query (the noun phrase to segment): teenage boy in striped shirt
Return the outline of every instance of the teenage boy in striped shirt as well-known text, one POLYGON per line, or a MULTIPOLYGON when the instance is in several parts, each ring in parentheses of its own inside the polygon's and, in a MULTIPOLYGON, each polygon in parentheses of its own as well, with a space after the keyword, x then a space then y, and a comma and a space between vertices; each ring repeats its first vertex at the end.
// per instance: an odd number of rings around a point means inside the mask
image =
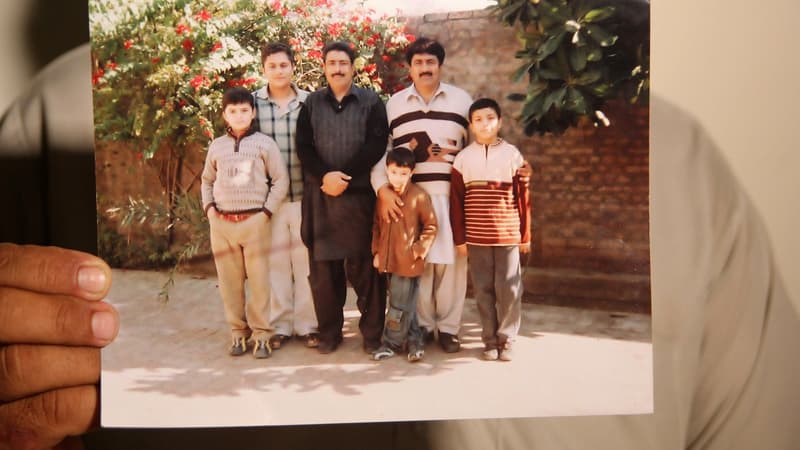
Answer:
POLYGON ((482 326, 483 359, 509 361, 513 358, 512 346, 519 330, 521 319, 521 298, 523 290, 521 275, 520 253, 530 252, 530 209, 529 176, 521 176, 518 172, 525 164, 525 160, 517 148, 497 136, 502 122, 499 105, 493 99, 483 98, 474 102, 469 109, 470 130, 476 140, 456 156, 451 174, 450 214, 456 248, 459 254, 469 254, 469 268, 482 326))

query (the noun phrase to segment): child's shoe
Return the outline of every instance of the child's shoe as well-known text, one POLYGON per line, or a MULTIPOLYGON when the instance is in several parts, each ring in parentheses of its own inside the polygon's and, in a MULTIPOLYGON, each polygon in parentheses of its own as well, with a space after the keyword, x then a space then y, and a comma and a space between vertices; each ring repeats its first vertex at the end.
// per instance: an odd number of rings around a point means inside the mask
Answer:
POLYGON ((498 359, 502 361, 512 361, 513 357, 513 352, 511 344, 507 343, 500 348, 498 359))
POLYGON ((232 356, 239 356, 245 353, 247 349, 246 339, 243 336, 238 338, 234 338, 231 346, 228 353, 232 356))
POLYGON ((408 361, 414 363, 414 362, 418 362, 422 360, 424 356, 424 350, 422 349, 412 349, 408 352, 407 357, 408 361))
POLYGON ((486 347, 483 352, 482 354, 482 358, 487 361, 492 360, 497 360, 499 356, 499 353, 497 348, 491 347, 486 347))
POLYGON ((372 359, 377 361, 393 357, 395 353, 391 348, 385 345, 382 345, 376 350, 371 354, 372 359))
POLYGON ((257 340, 253 352, 253 356, 257 359, 264 359, 270 357, 272 351, 268 341, 261 340, 257 340))

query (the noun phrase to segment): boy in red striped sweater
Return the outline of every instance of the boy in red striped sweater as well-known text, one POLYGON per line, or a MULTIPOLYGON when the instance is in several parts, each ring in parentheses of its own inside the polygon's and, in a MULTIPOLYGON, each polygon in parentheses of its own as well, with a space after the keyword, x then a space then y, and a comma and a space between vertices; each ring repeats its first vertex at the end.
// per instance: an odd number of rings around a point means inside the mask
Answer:
POLYGON ((502 122, 499 105, 493 99, 483 98, 474 102, 469 109, 470 130, 475 138, 474 142, 459 152, 454 161, 451 176, 450 214, 454 240, 458 252, 469 256, 469 269, 482 325, 483 359, 510 361, 513 357, 512 346, 520 328, 522 287, 520 253, 528 253, 530 249, 530 209, 529 177, 519 175, 518 171, 526 162, 517 148, 497 136, 502 122))

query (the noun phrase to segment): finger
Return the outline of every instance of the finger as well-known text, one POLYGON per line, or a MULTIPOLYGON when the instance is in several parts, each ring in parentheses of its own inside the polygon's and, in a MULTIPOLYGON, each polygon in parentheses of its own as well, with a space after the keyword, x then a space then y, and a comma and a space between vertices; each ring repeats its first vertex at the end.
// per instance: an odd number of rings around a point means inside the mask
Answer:
POLYGON ((97 424, 98 395, 96 384, 62 389, 50 391, 14 402, 0 405, 0 442, 4 442, 11 448, 37 449, 55 447, 68 436, 75 436, 84 433, 97 424))
POLYGON ((100 259, 90 254, 54 247, 26 246, 4 243, 0 243, 0 286, 7 286, 40 292, 72 295, 91 300, 97 300, 103 298, 110 288, 111 274, 110 268, 100 259))
POLYGON ((0 402, 7 402, 23 398, 38 393, 68 387, 95 384, 100 380, 100 349, 88 347, 77 347, 30 345, 9 345, 0 348, 0 402))
POLYGON ((119 319, 116 311, 109 303, 82 300, 78 298, 58 295, 46 295, 35 292, 5 287, 0 287, 0 343, 53 344, 88 346, 103 346, 111 342, 118 333, 119 319))

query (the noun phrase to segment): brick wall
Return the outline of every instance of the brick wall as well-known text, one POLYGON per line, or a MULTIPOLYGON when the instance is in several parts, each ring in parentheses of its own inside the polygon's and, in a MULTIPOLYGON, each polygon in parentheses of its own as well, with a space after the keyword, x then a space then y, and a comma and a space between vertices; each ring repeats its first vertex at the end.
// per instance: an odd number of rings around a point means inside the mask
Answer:
POLYGON ((444 45, 447 53, 442 72, 442 80, 462 87, 475 97, 489 96, 499 101, 504 114, 503 134, 506 139, 518 146, 534 169, 533 190, 533 251, 527 263, 525 278, 527 299, 542 302, 620 308, 649 312, 648 139, 648 109, 619 103, 610 105, 604 111, 613 124, 607 128, 595 128, 590 124, 567 131, 563 136, 526 137, 515 120, 522 104, 505 100, 510 92, 524 92, 527 80, 512 84, 509 76, 521 63, 513 57, 519 44, 512 29, 504 26, 484 11, 466 11, 408 17, 409 31, 416 35, 436 38, 444 45))

